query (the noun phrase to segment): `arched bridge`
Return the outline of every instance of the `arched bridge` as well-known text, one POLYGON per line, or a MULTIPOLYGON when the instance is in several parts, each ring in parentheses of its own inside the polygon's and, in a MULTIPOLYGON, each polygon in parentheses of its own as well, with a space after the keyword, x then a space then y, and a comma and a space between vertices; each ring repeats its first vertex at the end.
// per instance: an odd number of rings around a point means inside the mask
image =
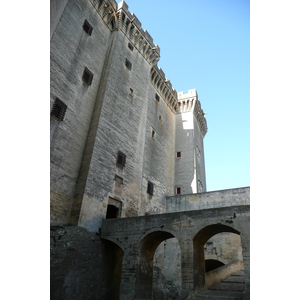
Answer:
POLYGON ((232 232, 240 235, 242 244, 245 281, 245 299, 249 299, 250 275, 250 205, 241 205, 228 207, 170 213, 137 217, 103 220, 101 231, 101 237, 114 243, 121 249, 123 254, 120 290, 120 299, 139 299, 144 300, 151 299, 152 291, 153 257, 156 249, 161 242, 167 239, 175 237, 178 241, 181 249, 181 281, 182 293, 188 294, 205 288, 205 266, 204 245, 213 235, 223 232, 232 232))

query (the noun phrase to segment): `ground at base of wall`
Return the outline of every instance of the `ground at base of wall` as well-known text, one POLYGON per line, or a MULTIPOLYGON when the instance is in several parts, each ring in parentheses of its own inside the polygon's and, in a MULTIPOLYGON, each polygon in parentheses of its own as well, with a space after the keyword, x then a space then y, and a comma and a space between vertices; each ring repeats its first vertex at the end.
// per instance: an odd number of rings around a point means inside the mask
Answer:
POLYGON ((168 282, 164 284, 163 283, 155 285, 153 288, 153 299, 167 300, 178 299, 180 295, 180 287, 171 282, 168 282))

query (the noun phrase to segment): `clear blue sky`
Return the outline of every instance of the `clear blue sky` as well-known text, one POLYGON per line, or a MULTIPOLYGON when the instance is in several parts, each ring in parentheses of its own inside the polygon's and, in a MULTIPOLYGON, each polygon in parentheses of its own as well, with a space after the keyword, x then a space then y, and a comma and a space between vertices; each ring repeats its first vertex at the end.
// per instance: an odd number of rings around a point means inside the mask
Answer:
POLYGON ((129 11, 135 13, 142 24, 142 28, 147 30, 161 50, 161 57, 157 66, 161 67, 177 92, 183 91, 187 93, 189 89, 196 88, 203 109, 207 114, 208 132, 204 139, 207 188, 208 191, 246 186, 250 186, 250 0, 188 0, 184 1, 156 0, 149 1, 133 0, 128 0, 129 11))

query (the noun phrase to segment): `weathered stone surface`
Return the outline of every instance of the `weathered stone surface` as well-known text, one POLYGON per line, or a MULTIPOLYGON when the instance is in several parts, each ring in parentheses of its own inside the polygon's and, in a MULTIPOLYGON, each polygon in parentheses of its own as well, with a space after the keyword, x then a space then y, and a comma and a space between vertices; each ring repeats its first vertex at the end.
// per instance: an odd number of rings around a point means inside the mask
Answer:
POLYGON ((52 115, 50 120, 51 198, 51 299, 118 299, 122 272, 121 299, 132 299, 134 293, 144 300, 154 291, 154 298, 171 299, 180 295, 181 299, 186 299, 195 287, 195 277, 198 285, 205 279, 204 256, 214 255, 225 263, 237 257, 243 257, 245 268, 245 288, 249 295, 250 275, 249 215, 246 211, 243 222, 238 212, 243 208, 224 209, 231 214, 217 216, 210 212, 186 212, 183 219, 179 212, 219 207, 249 205, 249 188, 174 197, 179 186, 181 194, 206 191, 203 139, 207 131, 207 124, 195 89, 177 93, 162 69, 157 67, 161 49, 154 44, 151 35, 141 27, 141 23, 135 15, 130 13, 124 0, 118 4, 113 0, 85 0, 59 1, 53 0, 51 4, 50 91, 50 109, 59 98, 67 106, 63 121, 52 115), (114 205, 118 210, 118 217, 131 219, 120 223, 110 222, 117 238, 103 234, 107 240, 101 239, 97 233, 106 217, 109 205, 114 205), (204 240, 198 230, 194 215, 198 214, 210 227, 202 232, 207 237, 214 233, 227 229, 232 233, 211 237, 212 247, 204 250, 204 240), (126 155, 126 162, 121 168, 117 161, 119 151, 126 155), (83 73, 86 68, 92 73, 92 80, 88 83, 83 80, 83 73), (168 222, 165 212, 173 212, 174 229, 168 222), (83 27, 86 19, 93 28, 88 34, 83 27), (147 190, 149 181, 153 184, 153 195, 147 190), (200 266, 195 267, 195 255, 201 259, 200 266), (238 240, 231 237, 242 229, 238 240), (155 226, 148 227, 150 220, 156 220, 155 226), (152 288, 153 256, 154 260, 154 283, 152 288), (141 285, 136 284, 139 279, 144 276, 141 285), (179 150, 182 155, 179 160, 176 154, 179 150), (192 234, 198 236, 193 242, 192 234), (146 230, 141 236, 141 227, 146 230), (126 231, 129 223, 131 232, 126 231), (65 224, 80 225, 74 227, 65 224))
POLYGON ((178 241, 181 249, 181 286, 183 292, 204 289, 205 285, 205 276, 204 245, 210 237, 221 232, 229 232, 240 234, 242 243, 243 255, 243 260, 245 271, 245 290, 247 293, 248 283, 250 279, 249 260, 249 255, 250 251, 249 246, 250 235, 249 222, 249 206, 247 205, 194 211, 190 211, 130 218, 104 220, 102 226, 101 234, 102 238, 112 241, 124 250, 123 272, 121 283, 121 299, 151 299, 152 287, 152 262, 155 251, 161 241, 175 237, 178 241), (226 220, 233 218, 232 224, 227 225, 226 220))
POLYGON ((88 233, 85 229, 75 226, 68 226, 59 228, 51 228, 51 240, 50 257, 51 277, 50 275, 51 284, 50 288, 51 294, 51 299, 119 299, 119 289, 121 274, 121 269, 122 251, 112 243, 100 239, 100 235, 95 233, 88 233))
MULTIPOLYGON (((183 187, 181 193, 206 191, 203 140, 200 129, 199 116, 200 106, 196 90, 190 90, 188 94, 179 93, 180 103, 190 102, 187 109, 180 110, 177 94, 161 69, 156 66, 160 51, 159 47, 153 44, 153 40, 149 33, 143 30, 136 16, 130 14, 125 2, 119 5, 111 1, 68 0, 52 35, 50 53, 51 68, 50 93, 50 104, 52 108, 57 97, 68 106, 62 122, 51 116, 51 225, 68 224, 80 225, 95 233, 101 226, 102 219, 106 216, 109 197, 122 203, 121 217, 127 217, 161 213, 165 211, 165 196, 174 194, 177 186, 183 187), (120 150, 126 155, 126 164, 122 169, 116 165, 117 155, 120 150), (192 128, 182 130, 182 123, 179 119, 184 115, 190 115, 192 128), (83 71, 87 67, 93 75, 92 81, 89 86, 83 80, 83 71), (180 145, 186 145, 181 162, 175 156, 180 145), (87 34, 82 27, 86 19, 92 27, 92 34, 87 34), (154 184, 153 195, 147 193, 148 181, 154 184), (116 187, 115 177, 122 178, 122 185, 116 187), (132 50, 127 46, 130 41, 132 50), (125 66, 128 60, 130 67, 125 66)), ((59 18, 60 12, 54 13, 54 19, 59 18)), ((201 120, 207 124, 203 115, 201 120)))
MULTIPOLYGON (((166 212, 174 212, 196 210, 207 209, 212 208, 225 207, 239 205, 250 205, 250 187, 244 187, 242 188, 236 188, 209 192, 205 192, 200 194, 194 194, 182 195, 170 196, 166 197, 166 212)), ((227 221, 230 222, 230 220, 227 221)))

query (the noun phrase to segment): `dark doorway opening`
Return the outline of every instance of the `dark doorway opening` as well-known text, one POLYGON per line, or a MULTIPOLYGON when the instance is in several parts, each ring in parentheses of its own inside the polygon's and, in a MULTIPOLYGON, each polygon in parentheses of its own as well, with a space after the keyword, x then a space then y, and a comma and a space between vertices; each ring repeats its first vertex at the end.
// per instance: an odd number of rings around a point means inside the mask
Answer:
POLYGON ((119 210, 119 208, 113 205, 108 205, 107 209, 106 218, 106 219, 117 218, 118 218, 119 210))

